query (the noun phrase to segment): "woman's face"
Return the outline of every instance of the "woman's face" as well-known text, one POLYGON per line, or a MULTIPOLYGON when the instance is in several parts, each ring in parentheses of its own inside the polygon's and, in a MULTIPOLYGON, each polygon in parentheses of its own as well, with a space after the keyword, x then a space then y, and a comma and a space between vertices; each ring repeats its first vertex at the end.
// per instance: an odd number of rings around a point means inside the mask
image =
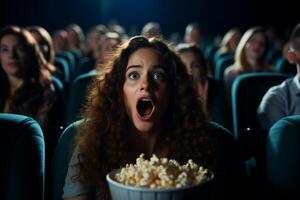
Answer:
POLYGON ((16 35, 6 35, 4 36, 3 36, 0 42, 0 58, 1 66, 8 76, 22 77, 22 75, 26 67, 29 58, 28 53, 25 46, 16 35))
POLYGON ((110 39, 106 39, 103 43, 98 45, 98 49, 94 52, 94 58, 96 58, 97 65, 98 64, 102 64, 106 62, 111 56, 111 55, 113 52, 117 47, 119 43, 116 39, 112 39, 112 38, 110 39))
POLYGON ((106 39, 102 45, 100 49, 100 55, 99 59, 102 59, 104 61, 108 58, 109 58, 111 54, 117 47, 117 45, 120 43, 115 39, 106 39))
POLYGON ((198 45, 200 43, 201 43, 202 38, 200 30, 196 28, 194 28, 188 33, 187 33, 185 40, 185 42, 198 45))
MULTIPOLYGON (((199 56, 197 56, 194 52, 190 51, 186 51, 181 53, 180 52, 179 56, 182 61, 185 65, 187 70, 187 73, 193 77, 193 80, 198 81, 199 81, 200 76, 202 75, 200 70, 199 67, 194 67, 192 66, 199 65, 200 65, 198 61, 199 60, 199 56)), ((201 69, 201 66, 200 67, 201 69)))
POLYGON ((95 51, 97 49, 97 45, 101 40, 102 36, 101 33, 100 33, 96 31, 92 31, 88 36, 87 40, 88 46, 91 50, 95 51))
POLYGON ((55 33, 52 38, 53 39, 53 43, 54 47, 56 53, 63 51, 67 49, 67 32, 65 31, 59 31, 55 33))
POLYGON ((256 60, 260 59, 263 54, 265 50, 265 38, 263 34, 261 33, 255 33, 248 41, 245 46, 245 53, 247 58, 250 59, 256 60))
POLYGON ((67 30, 68 35, 67 37, 69 48, 78 48, 79 46, 79 37, 75 30, 74 30, 70 28, 70 29, 67 30))
POLYGON ((181 53, 180 52, 179 56, 182 61, 185 65, 187 70, 187 72, 189 75, 193 75, 193 67, 192 69, 193 64, 197 63, 199 58, 196 55, 196 54, 191 51, 186 51, 181 53))
POLYGON ((155 49, 149 48, 142 48, 137 50, 130 55, 126 69, 125 80, 123 87, 124 101, 129 118, 136 129, 140 132, 146 133, 160 130, 161 125, 168 106, 170 96, 169 95, 169 91, 167 75, 163 67, 160 54, 155 49))

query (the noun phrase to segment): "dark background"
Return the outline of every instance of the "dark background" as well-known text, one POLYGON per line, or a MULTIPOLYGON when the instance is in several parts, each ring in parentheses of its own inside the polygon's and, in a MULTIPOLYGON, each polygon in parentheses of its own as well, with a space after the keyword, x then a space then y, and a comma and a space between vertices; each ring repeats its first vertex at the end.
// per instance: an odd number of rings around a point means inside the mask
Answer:
POLYGON ((135 30, 139 32, 144 24, 149 21, 156 21, 160 23, 164 34, 168 35, 172 32, 178 32, 183 33, 186 25, 191 22, 196 21, 200 23, 204 34, 209 35, 222 34, 232 27, 238 27, 244 30, 255 25, 261 25, 265 27, 272 27, 281 35, 286 29, 290 29, 298 22, 300 22, 300 7, 296 5, 296 0, 286 0, 278 2, 267 0, 256 1, 246 0, 152 0, 52 0, 26 0, 0 0, 0 27, 12 24, 21 26, 36 25, 41 25, 51 32, 56 29, 64 28, 68 23, 77 23, 86 31, 93 25, 101 23, 107 24, 112 19, 116 20, 125 27, 128 32, 135 30))

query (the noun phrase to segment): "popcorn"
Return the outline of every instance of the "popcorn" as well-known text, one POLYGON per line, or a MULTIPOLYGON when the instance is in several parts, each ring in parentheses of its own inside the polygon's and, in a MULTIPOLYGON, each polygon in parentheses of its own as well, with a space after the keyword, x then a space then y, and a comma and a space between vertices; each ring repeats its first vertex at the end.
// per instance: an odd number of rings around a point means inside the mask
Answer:
POLYGON ((164 158, 159 158, 154 154, 149 160, 144 159, 144 154, 141 154, 136 160, 136 164, 127 164, 120 172, 115 175, 114 179, 118 182, 126 185, 135 186, 154 188, 178 188, 190 186, 207 182, 210 178, 209 171, 201 166, 200 167, 190 159, 185 165, 181 165, 175 160, 164 158))

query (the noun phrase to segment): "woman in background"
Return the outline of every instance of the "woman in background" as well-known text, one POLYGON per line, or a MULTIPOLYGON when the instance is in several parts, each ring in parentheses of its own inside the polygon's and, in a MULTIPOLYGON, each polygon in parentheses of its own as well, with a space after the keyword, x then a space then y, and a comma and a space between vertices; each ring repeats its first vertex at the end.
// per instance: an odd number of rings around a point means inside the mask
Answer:
POLYGON ((224 86, 222 82, 208 76, 208 66, 205 58, 201 50, 198 46, 192 44, 182 43, 184 44, 179 44, 176 48, 179 56, 185 65, 187 69, 188 74, 192 76, 194 85, 197 95, 201 100, 204 106, 204 110, 206 113, 209 119, 222 125, 227 128, 230 128, 229 119, 230 119, 228 105, 227 100, 225 96, 225 90, 224 86))
POLYGON ((1 87, 0 92, 0 111, 3 112, 19 114, 30 116, 38 121, 42 127, 47 127, 49 124, 49 116, 51 112, 53 104, 56 98, 55 90, 51 79, 51 75, 47 67, 42 54, 39 50, 38 45, 32 35, 26 30, 14 26, 10 26, 1 30, 0 35, 0 83, 1 87))
POLYGON ((264 31, 261 27, 253 27, 246 31, 242 37, 237 47, 235 54, 235 60, 234 64, 226 69, 224 73, 224 77, 225 85, 227 93, 227 96, 230 96, 231 89, 234 79, 238 76, 242 74, 254 72, 272 72, 274 71, 271 66, 269 66, 267 59, 268 45, 268 41, 266 35, 264 31))
POLYGON ((46 65, 48 69, 51 73, 53 75, 59 74, 60 73, 58 69, 54 66, 55 56, 55 54, 53 42, 51 37, 47 30, 42 27, 38 26, 32 26, 27 28, 27 30, 32 34, 39 46, 40 51, 43 53, 43 57, 46 59, 47 63, 47 65, 46 65))

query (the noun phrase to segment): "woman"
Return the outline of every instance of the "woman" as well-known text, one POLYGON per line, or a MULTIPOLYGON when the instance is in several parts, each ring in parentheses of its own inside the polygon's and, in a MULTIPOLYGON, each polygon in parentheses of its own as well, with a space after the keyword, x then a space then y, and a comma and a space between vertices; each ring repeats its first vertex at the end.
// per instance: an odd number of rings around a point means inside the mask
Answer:
POLYGON ((95 51, 93 53, 94 58, 96 61, 96 70, 101 71, 103 67, 103 64, 107 62, 107 60, 109 60, 114 51, 121 42, 121 38, 119 34, 115 32, 107 32, 102 38, 102 40, 97 43, 95 51))
POLYGON ((87 34, 86 47, 85 52, 87 57, 88 57, 94 60, 93 55, 97 48, 97 44, 101 41, 104 35, 108 32, 106 26, 102 25, 97 25, 91 28, 87 34))
POLYGON ((225 97, 225 90, 224 86, 221 82, 210 77, 208 77, 208 72, 207 63, 205 58, 201 50, 198 46, 191 44, 183 43, 178 45, 177 45, 176 49, 180 58, 185 65, 187 70, 187 73, 192 76, 195 89, 198 97, 201 99, 204 106, 204 110, 207 114, 208 118, 228 128, 230 127, 229 122, 230 116, 229 116, 227 99, 225 97))
POLYGON ((13 113, 26 115, 32 117, 38 121, 43 128, 49 125, 49 117, 55 98, 55 91, 51 81, 51 76, 49 71, 45 66, 44 60, 36 42, 31 34, 27 31, 18 27, 11 26, 3 29, 0 33, 0 83, 1 87, 0 92, 0 111, 3 112, 13 113))
POLYGON ((85 37, 83 32, 80 26, 76 24, 69 24, 66 28, 67 33, 68 49, 70 51, 78 51, 81 53, 83 52, 84 48, 84 43, 85 37))
POLYGON ((220 44, 220 47, 218 51, 217 50, 217 54, 221 55, 225 55, 225 54, 229 55, 234 53, 236 49, 241 38, 241 33, 239 29, 233 28, 234 29, 230 29, 224 36, 220 44))
POLYGON ((63 199, 89 199, 94 187, 98 199, 110 199, 105 179, 105 175, 112 170, 133 162, 142 153, 149 157, 154 153, 159 157, 173 158, 181 162, 185 162, 190 159, 214 171, 216 175, 214 193, 216 200, 220 195, 234 198, 236 187, 242 184, 244 173, 243 163, 239 156, 239 151, 232 137, 222 129, 213 125, 207 121, 201 105, 197 98, 190 78, 186 71, 185 67, 178 56, 162 41, 155 39, 147 39, 143 37, 134 37, 119 47, 112 59, 107 65, 105 72, 100 74, 91 90, 88 102, 83 116, 85 120, 78 129, 76 149, 71 160, 64 188, 63 199), (228 144, 226 148, 220 147, 228 144))
POLYGON ((61 74, 60 70, 55 67, 54 65, 55 57, 55 53, 54 48, 53 41, 50 35, 47 30, 42 27, 38 26, 30 26, 32 27, 28 27, 27 29, 32 35, 35 39, 37 43, 39 46, 39 48, 43 54, 43 56, 45 59, 47 63, 47 65, 46 65, 48 69, 51 73, 53 75, 59 75, 61 74))
POLYGON ((68 50, 68 35, 67 31, 63 30, 57 30, 53 32, 52 38, 53 42, 54 50, 56 54, 61 53, 68 50))
POLYGON ((242 37, 237 47, 235 54, 235 60, 234 64, 226 69, 224 73, 224 77, 227 94, 227 96, 230 96, 231 87, 233 82, 236 77, 242 74, 254 72, 271 72, 274 70, 268 64, 267 59, 268 45, 268 41, 266 35, 264 31, 261 27, 253 27, 246 31, 242 37))

